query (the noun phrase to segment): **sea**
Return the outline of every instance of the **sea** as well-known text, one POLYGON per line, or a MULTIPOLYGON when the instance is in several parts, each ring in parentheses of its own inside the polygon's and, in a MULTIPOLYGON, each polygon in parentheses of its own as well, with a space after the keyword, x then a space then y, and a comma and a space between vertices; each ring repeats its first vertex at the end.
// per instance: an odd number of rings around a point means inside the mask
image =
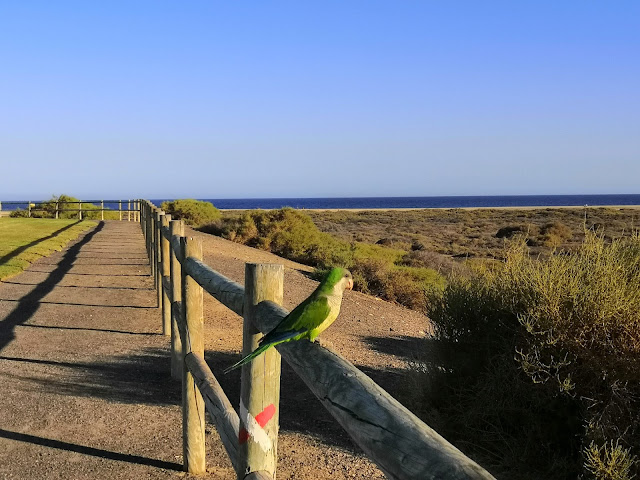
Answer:
MULTIPOLYGON (((268 198, 222 199, 212 198, 198 199, 213 203, 218 209, 275 209, 285 207, 301 209, 383 209, 406 208, 458 208, 481 207, 561 207, 572 206, 578 207, 591 206, 640 206, 640 194, 611 194, 609 195, 520 195, 498 196, 432 196, 410 197, 338 197, 316 198, 268 198)), ((23 202, 1 202, 2 210, 27 209, 27 201, 23 202)), ((118 202, 105 201, 105 207, 118 210, 118 202)), ((162 202, 171 199, 152 199, 152 203, 159 207, 162 202)), ((122 208, 126 209, 127 200, 123 200, 122 208)))
MULTIPOLYGON (((285 207, 290 207, 300 209, 382 209, 405 208, 458 208, 481 207, 539 207, 570 206, 582 207, 587 206, 601 206, 614 205, 619 206, 640 205, 640 194, 612 194, 610 195, 523 195, 501 196, 434 196, 412 197, 343 197, 321 198, 263 198, 241 199, 199 199, 211 202, 219 209, 275 209, 285 207)), ((151 201, 158 206, 165 200, 157 199, 151 201)))

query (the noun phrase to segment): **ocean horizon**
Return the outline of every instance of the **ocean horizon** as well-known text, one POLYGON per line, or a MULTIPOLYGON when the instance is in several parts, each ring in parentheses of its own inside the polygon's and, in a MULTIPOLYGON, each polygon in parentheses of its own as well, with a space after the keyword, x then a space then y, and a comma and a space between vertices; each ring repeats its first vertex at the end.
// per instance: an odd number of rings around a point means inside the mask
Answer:
MULTIPOLYGON (((436 196, 414 197, 336 197, 314 198, 264 198, 242 199, 226 199, 204 198, 199 200, 211 202, 219 209, 274 209, 286 207, 301 209, 382 209, 405 208, 454 208, 495 207, 562 207, 573 206, 577 207, 592 206, 631 206, 640 205, 640 194, 612 194, 608 195, 520 195, 498 196, 436 196)), ((159 207, 162 202, 171 199, 155 199, 150 201, 159 207)))
MULTIPOLYGON (((371 209, 436 208, 478 208, 523 207, 570 207, 599 206, 640 206, 640 194, 602 194, 598 195, 515 195, 493 196, 435 196, 413 197, 329 197, 307 198, 248 198, 242 199, 198 198, 198 200, 208 201, 221 210, 243 209, 276 209, 286 207, 301 209, 371 209)), ((26 209, 27 202, 3 201, 2 210, 26 209)), ((159 208, 162 202, 175 199, 165 198, 149 200, 159 208)), ((112 202, 105 202, 105 207, 117 210, 119 204, 112 202)), ((47 200, 32 200, 32 203, 39 203, 47 200)), ((125 208, 127 199, 123 199, 123 208, 125 208)))

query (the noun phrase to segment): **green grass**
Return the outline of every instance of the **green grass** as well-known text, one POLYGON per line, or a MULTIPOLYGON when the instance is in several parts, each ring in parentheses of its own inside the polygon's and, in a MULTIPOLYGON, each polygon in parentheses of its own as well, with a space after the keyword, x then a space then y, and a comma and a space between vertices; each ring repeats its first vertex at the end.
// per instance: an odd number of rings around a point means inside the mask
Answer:
POLYGON ((51 219, 17 218, 0 218, 0 280, 6 279, 19 273, 34 261, 55 251, 61 250, 68 242, 77 238, 80 234, 96 224, 95 222, 66 219, 55 220, 51 219))

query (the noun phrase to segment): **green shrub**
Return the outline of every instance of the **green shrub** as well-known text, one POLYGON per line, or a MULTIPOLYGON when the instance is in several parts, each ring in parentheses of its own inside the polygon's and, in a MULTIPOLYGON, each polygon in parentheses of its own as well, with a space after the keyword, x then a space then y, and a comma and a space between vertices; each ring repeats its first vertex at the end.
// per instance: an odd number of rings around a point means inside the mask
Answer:
POLYGON ((328 233, 321 232, 306 213, 290 208, 266 211, 258 210, 247 212, 206 227, 202 230, 222 236, 230 240, 270 251, 286 258, 316 267, 320 273, 333 266, 342 266, 352 270, 356 289, 419 310, 424 310, 426 302, 426 290, 443 285, 444 278, 433 269, 419 267, 417 268, 399 265, 406 254, 403 250, 364 243, 341 240, 328 233))
POLYGON ((583 245, 571 253, 562 252, 543 260, 531 258, 523 240, 513 243, 505 253, 506 260, 501 268, 483 269, 475 278, 453 278, 442 293, 432 293, 428 308, 441 350, 440 364, 447 369, 433 368, 429 372, 440 377, 430 379, 435 407, 446 414, 449 421, 444 427, 453 439, 477 446, 475 451, 511 473, 511 478, 574 478, 589 472, 597 478, 631 478, 624 471, 638 474, 638 466, 632 459, 640 450, 640 238, 636 236, 608 244, 601 237, 588 233, 583 245), (603 446, 613 441, 625 446, 626 461, 621 460, 621 451, 602 450, 603 446), (607 476, 595 475, 597 459, 613 474, 607 476), (597 458, 594 447, 601 453, 597 458))
POLYGON ((220 219, 221 215, 218 209, 213 206, 210 202, 200 201, 192 199, 179 199, 181 200, 168 201, 161 203, 161 209, 172 216, 172 219, 178 219, 182 220, 188 225, 199 226, 214 222, 220 219))
POLYGON ((24 218, 28 216, 28 212, 27 210, 23 210, 19 208, 14 209, 9 215, 12 218, 24 218))

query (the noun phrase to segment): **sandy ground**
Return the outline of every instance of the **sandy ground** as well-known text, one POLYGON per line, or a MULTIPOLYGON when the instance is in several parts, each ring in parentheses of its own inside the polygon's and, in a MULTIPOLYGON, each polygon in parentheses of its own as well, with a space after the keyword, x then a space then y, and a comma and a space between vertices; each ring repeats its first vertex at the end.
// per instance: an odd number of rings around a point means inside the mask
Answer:
MULTIPOLYGON (((104 222, 63 251, 42 259, 18 276, 0 285, 0 478, 25 479, 190 478, 180 470, 182 460, 180 398, 180 385, 170 380, 168 339, 161 335, 161 319, 139 228, 135 222, 104 222)), ((347 292, 339 319, 322 337, 403 403, 411 403, 413 397, 405 370, 429 327, 425 316, 357 292, 347 292)), ((278 478, 324 479, 383 478, 382 473, 365 457, 299 379, 283 364, 280 422, 278 478)), ((205 262, 242 285, 245 261, 285 264, 285 307, 291 309, 312 291, 316 283, 308 278, 309 267, 215 237, 191 231, 187 234, 203 238, 205 262)), ((214 300, 205 295, 206 359, 235 406, 239 397, 239 372, 222 376, 221 370, 239 359, 242 332, 241 319, 214 300)), ((208 426, 207 453, 208 478, 235 479, 235 475, 213 428, 208 426)))

